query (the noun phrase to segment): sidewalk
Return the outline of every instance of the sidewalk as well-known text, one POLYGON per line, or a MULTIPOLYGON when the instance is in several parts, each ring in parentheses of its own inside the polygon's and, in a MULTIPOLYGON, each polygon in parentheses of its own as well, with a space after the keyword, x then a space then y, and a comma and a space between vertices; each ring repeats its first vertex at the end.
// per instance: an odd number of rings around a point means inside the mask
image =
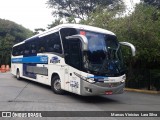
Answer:
POLYGON ((145 90, 135 89, 129 88, 125 88, 125 91, 136 92, 142 93, 153 94, 160 94, 160 91, 145 90))

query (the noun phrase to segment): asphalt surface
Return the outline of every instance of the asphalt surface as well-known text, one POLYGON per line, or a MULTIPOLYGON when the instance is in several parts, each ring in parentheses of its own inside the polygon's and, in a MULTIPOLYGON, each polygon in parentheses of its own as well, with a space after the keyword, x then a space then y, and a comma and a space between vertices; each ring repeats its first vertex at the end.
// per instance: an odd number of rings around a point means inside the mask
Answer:
MULTIPOLYGON (((148 94, 132 92, 127 92, 127 91, 123 94, 118 95, 102 96, 83 97, 71 93, 67 93, 67 92, 63 95, 57 95, 53 93, 49 86, 43 85, 38 83, 23 79, 21 80, 17 80, 12 74, 8 72, 9 73, 0 73, 0 111, 160 111, 160 95, 156 94, 148 94)), ((136 117, 110 117, 106 118, 102 117, 93 117, 95 118, 89 117, 82 117, 74 118, 70 117, 66 118, 57 117, 55 118, 34 118, 39 120, 44 119, 55 119, 62 120, 60 119, 75 120, 73 119, 82 120, 102 120, 100 119, 107 120, 130 120, 134 119, 135 120, 144 119, 144 118, 136 117)), ((157 120, 160 119, 156 117, 150 118, 152 117, 144 117, 148 120, 157 120)), ((22 119, 20 118, 0 118, 0 119, 4 120, 6 119, 13 120, 22 119)), ((33 118, 25 118, 26 119, 30 119, 32 120, 33 118)))

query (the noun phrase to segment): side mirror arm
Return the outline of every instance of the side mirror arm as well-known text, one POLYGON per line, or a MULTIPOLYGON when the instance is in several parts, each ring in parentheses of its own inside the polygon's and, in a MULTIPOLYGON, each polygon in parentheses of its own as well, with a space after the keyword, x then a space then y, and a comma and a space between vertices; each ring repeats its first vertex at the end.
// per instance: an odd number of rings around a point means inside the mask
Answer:
POLYGON ((82 47, 83 51, 87 51, 88 49, 88 38, 87 40, 86 36, 82 35, 73 35, 71 36, 67 36, 66 39, 71 39, 76 38, 80 39, 82 43, 82 47))
POLYGON ((132 52, 132 56, 135 56, 136 54, 136 49, 134 45, 128 42, 120 42, 121 45, 129 46, 130 47, 132 52))

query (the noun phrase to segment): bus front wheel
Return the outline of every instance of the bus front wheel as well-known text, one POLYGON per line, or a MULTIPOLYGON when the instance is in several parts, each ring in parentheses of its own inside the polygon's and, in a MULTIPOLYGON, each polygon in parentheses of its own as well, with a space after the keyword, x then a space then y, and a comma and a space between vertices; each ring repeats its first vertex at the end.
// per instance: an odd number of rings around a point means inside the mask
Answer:
POLYGON ((52 77, 51 83, 51 87, 54 93, 59 94, 63 94, 63 90, 61 88, 61 81, 59 77, 57 76, 53 76, 55 77, 52 77))

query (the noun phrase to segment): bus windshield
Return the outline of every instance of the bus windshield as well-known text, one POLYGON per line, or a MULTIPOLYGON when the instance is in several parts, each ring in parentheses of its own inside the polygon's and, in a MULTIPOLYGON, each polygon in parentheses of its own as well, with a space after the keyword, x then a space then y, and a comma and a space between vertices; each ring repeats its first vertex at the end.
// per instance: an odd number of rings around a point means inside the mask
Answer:
POLYGON ((92 74, 98 75, 109 76, 118 76, 124 74, 124 69, 123 60, 120 47, 116 37, 117 36, 105 34, 100 33, 90 32, 86 31, 85 34, 88 40, 88 44, 87 61, 89 62, 83 62, 87 64, 88 65, 84 65, 87 70, 92 74))

